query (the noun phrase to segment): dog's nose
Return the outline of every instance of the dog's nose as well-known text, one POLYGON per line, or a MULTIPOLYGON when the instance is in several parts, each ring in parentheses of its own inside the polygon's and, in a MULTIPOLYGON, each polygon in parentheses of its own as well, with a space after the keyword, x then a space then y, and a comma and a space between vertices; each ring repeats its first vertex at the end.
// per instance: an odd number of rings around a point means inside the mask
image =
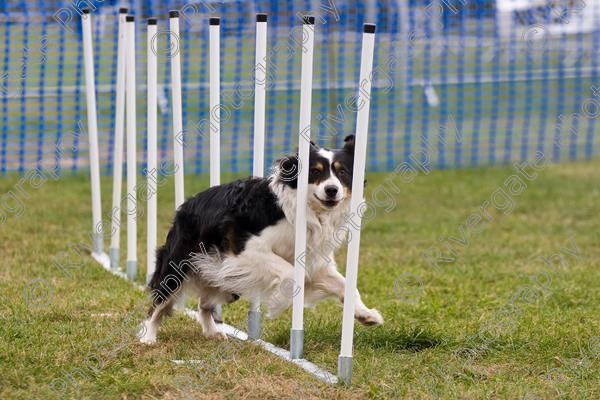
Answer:
POLYGON ((328 197, 334 197, 337 195, 338 189, 337 187, 333 185, 330 185, 325 187, 325 192, 328 197))

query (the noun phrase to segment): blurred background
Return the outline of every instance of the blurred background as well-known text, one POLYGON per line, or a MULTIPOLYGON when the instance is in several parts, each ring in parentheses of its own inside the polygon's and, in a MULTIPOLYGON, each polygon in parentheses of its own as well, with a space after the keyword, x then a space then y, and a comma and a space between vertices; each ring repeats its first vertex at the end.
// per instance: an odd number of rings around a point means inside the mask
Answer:
POLYGON ((317 17, 313 103, 313 138, 323 146, 339 146, 345 136, 354 132, 356 114, 352 99, 357 92, 362 24, 375 21, 377 27, 368 159, 368 170, 393 170, 400 162, 428 159, 433 169, 500 164, 533 158, 539 151, 557 162, 588 159, 598 154, 596 119, 600 113, 598 70, 600 1, 454 0, 429 1, 409 0, 337 0, 287 1, 208 0, 188 3, 169 1, 80 1, 0 1, 0 169, 3 174, 34 169, 46 155, 60 148, 62 174, 74 174, 89 167, 87 137, 79 131, 78 120, 86 126, 85 94, 80 9, 87 7, 92 10, 101 167, 104 175, 112 171, 118 15, 118 7, 128 7, 137 19, 138 146, 140 169, 144 167, 146 139, 145 94, 146 42, 145 17, 157 16, 161 32, 156 42, 159 64, 159 158, 172 161, 172 137, 169 47, 179 46, 182 62, 186 173, 208 173, 208 135, 197 128, 200 121, 209 117, 208 68, 208 17, 221 17, 222 137, 222 167, 225 172, 251 174, 253 118, 253 88, 255 13, 269 11, 266 165, 284 152, 293 151, 297 145, 301 40, 301 15, 309 12, 317 17), (168 34, 168 10, 180 10, 180 38, 168 34))

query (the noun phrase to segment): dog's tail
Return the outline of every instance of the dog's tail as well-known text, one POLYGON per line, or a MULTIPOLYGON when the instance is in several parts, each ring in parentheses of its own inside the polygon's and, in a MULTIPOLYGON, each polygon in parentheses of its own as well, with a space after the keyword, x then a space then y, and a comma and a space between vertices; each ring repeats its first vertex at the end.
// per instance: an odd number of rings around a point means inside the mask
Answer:
POLYGON ((163 274, 166 268, 165 262, 168 258, 167 250, 165 246, 161 246, 156 250, 155 265, 155 271, 152 276, 150 281, 147 286, 152 290, 157 290, 163 274))
POLYGON ((155 270, 148 285, 149 290, 150 288, 153 304, 157 305, 161 303, 165 300, 165 294, 161 283, 166 275, 168 274, 168 267, 169 269, 168 260, 169 259, 168 252, 165 246, 160 246, 156 251, 155 266, 155 270))
POLYGON ((227 292, 232 293, 238 296, 252 296, 258 293, 265 291, 274 284, 270 278, 270 275, 262 273, 261 268, 246 261, 241 261, 236 257, 226 257, 215 249, 211 252, 206 254, 194 254, 191 259, 195 269, 200 277, 210 286, 217 287, 221 290, 227 292))

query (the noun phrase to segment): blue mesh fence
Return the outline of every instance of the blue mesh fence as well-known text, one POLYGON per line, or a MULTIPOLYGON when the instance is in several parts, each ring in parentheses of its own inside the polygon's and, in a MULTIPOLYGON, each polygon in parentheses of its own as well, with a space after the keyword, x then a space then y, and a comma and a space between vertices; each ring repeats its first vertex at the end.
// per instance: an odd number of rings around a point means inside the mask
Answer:
MULTIPOLYGON (((273 83, 267 94, 266 163, 297 146, 300 62, 300 15, 310 11, 317 15, 313 107, 314 139, 324 146, 339 146, 344 136, 354 132, 357 84, 363 21, 378 23, 368 159, 369 170, 393 170, 399 163, 428 156, 432 167, 443 168, 500 164, 532 158, 537 151, 550 155, 555 162, 590 159, 598 154, 596 119, 600 113, 598 79, 600 1, 550 3, 542 1, 464 1, 373 0, 362 2, 335 0, 274 1, 210 0, 190 3, 159 1, 121 3, 86 1, 92 9, 101 164, 105 174, 112 171, 118 8, 126 5, 137 17, 138 131, 140 169, 145 166, 146 143, 145 94, 146 39, 144 18, 157 15, 160 30, 168 29, 168 9, 180 9, 184 125, 187 130, 185 156, 187 172, 208 172, 208 135, 197 134, 198 122, 208 117, 208 16, 219 16, 222 20, 221 54, 222 64, 222 169, 243 174, 251 171, 253 117, 254 13, 269 12, 268 69, 273 83)), ((0 167, 2 174, 14 171, 24 173, 36 167, 58 147, 63 171, 75 173, 88 167, 88 141, 78 124, 86 125, 84 75, 80 16, 70 1, 0 1, 0 167)), ((170 60, 163 51, 159 57, 159 155, 163 160, 172 158, 170 60)))

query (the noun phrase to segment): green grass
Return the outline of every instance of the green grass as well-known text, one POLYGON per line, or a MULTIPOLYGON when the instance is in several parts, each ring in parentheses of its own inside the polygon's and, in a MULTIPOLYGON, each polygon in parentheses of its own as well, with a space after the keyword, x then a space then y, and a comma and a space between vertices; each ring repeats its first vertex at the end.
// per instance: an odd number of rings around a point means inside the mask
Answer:
MULTIPOLYGON (((149 348, 136 343, 133 329, 127 330, 122 343, 111 336, 137 305, 146 302, 144 294, 101 268, 86 254, 81 267, 67 276, 52 264, 52 260, 80 260, 69 247, 71 243, 86 243, 91 221, 88 178, 70 177, 44 183, 39 189, 23 186, 28 193, 22 217, 9 216, 0 229, 0 296, 0 398, 57 398, 48 386, 52 381, 78 369, 82 373, 64 394, 64 398, 107 399, 154 398, 261 399, 302 398, 453 398, 470 399, 553 398, 592 399, 600 398, 598 347, 591 341, 599 332, 600 242, 600 163, 596 162, 550 165, 518 196, 512 196, 516 207, 508 216, 489 208, 492 220, 479 235, 470 235, 468 247, 457 245, 457 259, 436 271, 419 255, 431 246, 439 245, 438 238, 459 235, 459 228, 514 171, 509 167, 434 171, 399 186, 395 207, 387 213, 379 206, 375 218, 364 226, 361 248, 359 286, 366 304, 381 311, 387 323, 377 328, 356 327, 353 387, 329 387, 254 345, 228 341, 228 347, 203 339, 199 325, 178 314, 163 323, 158 345, 149 348), (551 282, 549 295, 527 304, 517 301, 520 312, 499 330, 497 313, 534 274, 546 270, 540 256, 549 257, 570 245, 573 237, 583 260, 566 254, 567 265, 551 282), (468 362, 453 355, 466 345, 467 338, 493 325, 499 333, 468 362), (39 277, 52 287, 53 296, 45 307, 23 300, 27 285, 39 277), (214 365, 189 367, 172 364, 171 359, 214 360, 214 365), (402 278, 414 274, 424 285, 420 288, 402 278), (102 365, 93 373, 92 353, 102 365), (551 370, 553 381, 543 378, 551 370)), ((333 301, 328 301, 306 313, 305 357, 334 372, 340 343, 341 307, 333 301)), ((265 339, 285 348, 289 343, 290 312, 277 320, 264 322, 265 339)), ((162 243, 172 217, 173 191, 169 181, 159 193, 159 236, 162 243)), ((226 320, 244 329, 247 306, 241 302, 224 308, 226 320)), ((142 275, 145 265, 145 216, 140 216, 138 257, 142 275)), ((188 175, 185 188, 188 195, 207 187, 207 179, 188 175)), ((388 175, 380 173, 368 175, 367 200, 388 175)), ((19 178, 10 176, 0 180, 0 194, 13 190, 19 178)), ((110 181, 103 179, 103 210, 110 208, 110 181)), ((346 252, 339 253, 338 262, 343 270, 346 252)))

